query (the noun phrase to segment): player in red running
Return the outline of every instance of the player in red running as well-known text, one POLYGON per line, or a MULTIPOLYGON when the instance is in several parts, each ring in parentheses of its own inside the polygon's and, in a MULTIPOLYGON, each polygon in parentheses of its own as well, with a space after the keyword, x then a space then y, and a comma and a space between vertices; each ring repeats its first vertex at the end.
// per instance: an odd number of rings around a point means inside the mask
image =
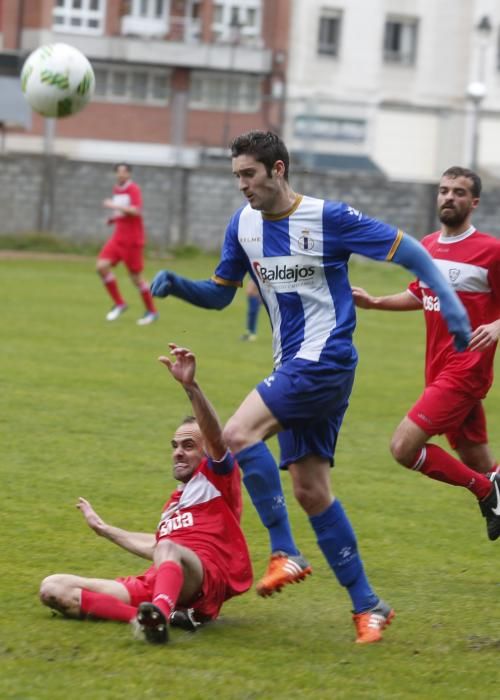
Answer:
POLYGON ((142 196, 140 188, 131 178, 131 166, 123 162, 115 166, 116 180, 112 198, 104 200, 103 206, 113 212, 108 222, 114 226, 113 234, 100 251, 97 262, 97 271, 114 303, 113 307, 106 316, 106 320, 115 321, 129 308, 121 294, 112 268, 120 262, 126 264, 131 280, 139 291, 146 309, 144 316, 137 321, 137 325, 149 325, 159 318, 149 287, 149 283, 141 276, 144 267, 143 256, 145 237, 142 214, 142 196))
POLYGON ((471 223, 471 215, 480 202, 481 180, 475 172, 459 167, 450 167, 441 177, 437 198, 437 209, 442 229, 425 237, 422 242, 458 294, 468 312, 473 330, 467 353, 457 353, 440 311, 440 302, 435 293, 419 280, 412 282, 406 291, 395 295, 373 297, 360 287, 352 288, 356 305, 362 308, 397 311, 423 309, 427 332, 424 392, 399 425, 392 438, 391 451, 395 459, 404 466, 437 480, 469 489, 476 497, 486 522, 489 540, 496 540, 500 535, 500 470, 488 444, 486 420, 482 402, 492 384, 494 356, 500 333, 500 240, 476 230, 471 223), (451 446, 458 453, 458 459, 428 440, 436 434, 445 434, 451 446))
POLYGON ((248 549, 240 525, 242 505, 240 469, 224 443, 217 415, 195 380, 195 357, 189 350, 169 344, 175 362, 164 356, 159 358, 185 390, 191 402, 196 418, 186 418, 177 429, 173 438, 173 475, 180 483, 163 507, 156 534, 131 532, 107 524, 96 513, 88 501, 80 497, 77 505, 92 530, 130 552, 154 562, 142 575, 109 580, 64 574, 51 575, 42 581, 40 593, 42 603, 71 617, 81 618, 90 617, 134 623, 151 643, 167 642, 169 624, 194 630, 198 624, 216 618, 224 601, 248 590, 252 583, 252 572, 248 549))

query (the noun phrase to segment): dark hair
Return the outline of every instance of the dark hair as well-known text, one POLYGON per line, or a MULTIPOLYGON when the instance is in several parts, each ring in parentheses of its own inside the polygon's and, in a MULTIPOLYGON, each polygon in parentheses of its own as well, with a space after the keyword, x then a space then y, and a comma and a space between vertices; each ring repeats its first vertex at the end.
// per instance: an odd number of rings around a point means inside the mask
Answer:
POLYGON ((442 175, 442 177, 449 177, 454 179, 460 177, 464 177, 470 180, 472 184, 471 189, 472 196, 479 198, 481 193, 482 186, 481 179, 477 173, 469 169, 458 166, 452 166, 445 171, 442 175))
POLYGON ((271 172, 273 167, 277 160, 282 160, 285 166, 284 178, 288 181, 289 163, 289 153, 284 143, 276 133, 255 130, 243 134, 235 138, 230 145, 232 158, 244 154, 253 155, 257 161, 263 163, 266 169, 268 176, 271 177, 271 172))
POLYGON ((125 162, 120 162, 115 164, 114 169, 115 173, 120 167, 122 167, 126 168, 129 172, 132 172, 132 166, 129 164, 125 162))
POLYGON ((181 421, 180 425, 198 423, 197 419, 193 416, 192 415, 188 415, 181 421))

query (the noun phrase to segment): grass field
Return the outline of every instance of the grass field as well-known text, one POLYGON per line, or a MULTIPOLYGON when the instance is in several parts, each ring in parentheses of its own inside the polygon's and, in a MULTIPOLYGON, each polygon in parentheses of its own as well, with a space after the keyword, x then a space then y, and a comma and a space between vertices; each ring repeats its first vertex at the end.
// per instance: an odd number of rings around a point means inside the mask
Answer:
MULTIPOLYGON (((127 529, 153 531, 165 497, 171 490, 169 438, 189 406, 182 391, 155 360, 170 340, 190 346, 199 355, 199 380, 225 420, 250 388, 270 370, 270 334, 264 317, 256 344, 238 342, 244 325, 245 301, 241 291, 232 306, 221 313, 194 309, 174 299, 161 302, 161 322, 141 329, 134 322, 143 313, 138 298, 121 271, 120 279, 131 308, 116 324, 103 321, 109 305, 94 272, 91 258, 43 260, 0 260, 2 305, 0 389, 2 517, 0 601, 0 698, 22 700, 97 700, 165 698, 192 700, 392 699, 498 698, 499 615, 500 605, 499 543, 488 542, 477 505, 470 493, 434 482, 395 466, 387 450, 390 434, 422 386, 423 330, 421 315, 360 312, 356 340, 361 359, 353 396, 341 436, 331 479, 356 529, 367 571, 378 592, 396 608, 396 618, 380 645, 355 646, 348 598, 332 577, 317 548, 307 520, 290 496, 289 476, 283 478, 296 539, 314 567, 314 576, 270 600, 259 599, 253 591, 227 604, 219 621, 194 635, 173 630, 170 646, 156 649, 133 639, 125 624, 66 621, 40 605, 36 596, 40 580, 49 573, 68 572, 104 577, 140 573, 145 563, 92 534, 74 506, 77 496, 86 496, 105 519, 127 529)), ((408 275, 392 266, 356 263, 352 265, 351 281, 378 293, 403 289, 408 275)), ((246 497, 245 525, 257 577, 264 571, 268 556, 266 535, 246 497)), ((487 402, 492 447, 500 455, 500 394, 497 382, 487 402)), ((171 268, 195 278, 207 277, 214 267, 214 258, 201 257, 167 264, 171 268)), ((162 265, 149 263, 150 276, 162 265)))

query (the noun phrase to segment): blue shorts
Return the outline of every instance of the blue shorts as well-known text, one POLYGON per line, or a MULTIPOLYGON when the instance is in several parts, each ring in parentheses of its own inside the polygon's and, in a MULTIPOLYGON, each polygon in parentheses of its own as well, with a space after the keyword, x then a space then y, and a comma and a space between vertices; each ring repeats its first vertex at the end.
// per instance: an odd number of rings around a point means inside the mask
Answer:
POLYGON ((285 470, 288 465, 310 455, 315 455, 325 458, 333 465, 333 457, 342 421, 347 408, 354 379, 354 370, 339 370, 328 368, 321 364, 300 359, 295 359, 286 363, 257 385, 256 389, 266 405, 284 429, 278 435, 281 453, 280 468, 285 470))

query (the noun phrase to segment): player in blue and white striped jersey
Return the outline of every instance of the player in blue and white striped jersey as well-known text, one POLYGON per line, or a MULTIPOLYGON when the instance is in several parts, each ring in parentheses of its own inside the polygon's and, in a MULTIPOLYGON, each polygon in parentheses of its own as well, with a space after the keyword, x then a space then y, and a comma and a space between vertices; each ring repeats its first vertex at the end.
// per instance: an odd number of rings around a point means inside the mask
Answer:
POLYGON ((211 280, 193 282, 165 270, 158 273, 151 286, 154 296, 174 295, 201 307, 220 309, 229 304, 247 272, 258 286, 273 328, 274 371, 247 396, 224 428, 224 436, 243 470, 245 485, 264 525, 269 529, 272 555, 268 571, 256 588, 264 597, 307 575, 311 569, 296 547, 290 529, 277 466, 264 441, 277 432, 281 451, 280 467, 290 470, 295 496, 308 515, 320 548, 337 578, 351 596, 358 643, 376 642, 395 613, 370 587, 358 550, 355 535, 342 505, 331 493, 330 474, 337 438, 353 384, 357 355, 351 339, 355 325, 355 314, 347 267, 352 252, 402 265, 427 282, 441 299, 441 308, 459 350, 467 348, 471 327, 462 305, 423 247, 398 229, 367 217, 346 204, 295 194, 288 181, 289 157, 286 147, 276 134, 254 131, 236 138, 232 145, 232 170, 247 203, 234 214, 228 225, 220 262, 211 280))

